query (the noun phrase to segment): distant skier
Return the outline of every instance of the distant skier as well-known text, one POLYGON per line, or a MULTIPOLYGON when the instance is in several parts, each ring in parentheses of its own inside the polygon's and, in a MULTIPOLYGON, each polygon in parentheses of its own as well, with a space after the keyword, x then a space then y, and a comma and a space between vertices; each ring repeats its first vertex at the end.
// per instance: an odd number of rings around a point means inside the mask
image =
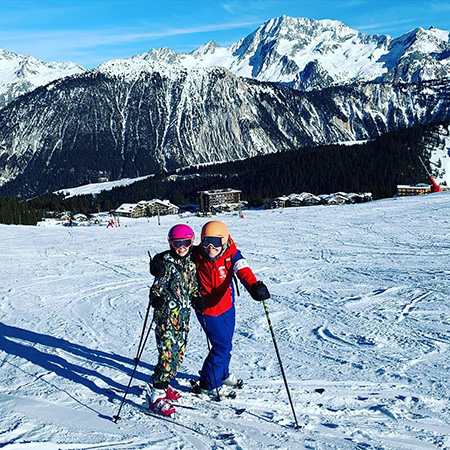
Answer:
POLYGON ((194 247, 192 256, 197 268, 198 283, 202 294, 206 302, 206 310, 202 311, 196 311, 197 317, 211 344, 211 349, 203 365, 200 376, 200 388, 215 397, 218 390, 220 396, 234 397, 235 393, 233 389, 242 385, 242 381, 228 371, 231 358, 232 342, 235 326, 234 288, 232 284, 233 274, 237 275, 254 300, 261 301, 271 297, 266 286, 262 281, 258 281, 229 234, 227 226, 219 221, 210 221, 203 226, 201 234, 201 244, 194 247))
POLYGON ((194 231, 187 225, 179 224, 171 228, 168 234, 170 249, 155 256, 159 263, 160 267, 150 291, 150 298, 154 311, 155 333, 159 357, 152 377, 153 385, 147 385, 146 394, 147 406, 153 411, 163 415, 170 415, 176 411, 171 402, 178 400, 180 394, 169 386, 169 382, 175 378, 184 357, 189 329, 190 309, 192 305, 201 311, 205 309, 205 302, 199 291, 196 276, 196 268, 190 257, 194 240, 194 231))

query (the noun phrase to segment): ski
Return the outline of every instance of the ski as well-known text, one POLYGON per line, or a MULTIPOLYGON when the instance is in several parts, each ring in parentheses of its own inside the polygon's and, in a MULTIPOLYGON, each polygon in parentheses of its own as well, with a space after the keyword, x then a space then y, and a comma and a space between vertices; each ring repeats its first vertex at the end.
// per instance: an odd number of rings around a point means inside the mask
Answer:
MULTIPOLYGON (((192 379, 189 380, 189 381, 191 385, 190 392, 194 394, 201 395, 208 395, 209 398, 209 394, 206 394, 201 388, 198 382, 192 379)), ((236 398, 236 393, 235 391, 231 391, 228 395, 222 397, 225 398, 232 399, 236 398)))
MULTIPOLYGON (((233 385, 231 385, 229 386, 235 389, 242 389, 244 386, 244 381, 241 379, 237 379, 237 382, 233 385)), ((201 371, 198 371, 198 372, 201 377, 201 371)), ((192 381, 196 382, 194 380, 190 380, 190 382, 192 381)), ((196 383, 198 383, 197 381, 196 383)))
MULTIPOLYGON (((236 416, 240 416, 246 413, 257 418, 263 420, 267 420, 257 414, 250 409, 246 407, 237 407, 230 402, 226 402, 225 404, 216 405, 218 409, 225 408, 233 410, 236 416)), ((191 385, 190 392, 196 395, 198 399, 204 399, 209 398, 202 390, 198 382, 192 379, 189 381, 191 385)), ((275 425, 280 427, 284 429, 290 429, 292 428, 281 424, 277 422, 271 422, 275 425)), ((303 428, 303 425, 296 424, 294 429, 298 430, 303 428)), ((321 393, 325 390, 319 388, 315 391, 321 393)), ((321 403, 317 406, 322 407, 321 403)))
MULTIPOLYGON (((203 398, 206 402, 206 399, 210 400, 210 397, 205 394, 203 394, 201 389, 197 381, 194 380, 190 380, 191 387, 190 391, 191 393, 196 394, 197 398, 201 399, 203 398)), ((235 412, 236 415, 242 415, 246 410, 246 408, 238 408, 228 402, 217 406, 220 408, 228 408, 235 412)), ((225 397, 228 398, 230 397, 225 397)))
POLYGON ((198 424, 198 429, 191 425, 184 423, 180 420, 175 418, 181 415, 178 412, 170 416, 164 416, 160 414, 155 413, 147 408, 139 406, 139 410, 143 412, 146 415, 166 422, 172 424, 196 434, 203 437, 207 437, 223 441, 234 439, 235 435, 232 433, 226 432, 218 434, 212 433, 208 433, 200 430, 205 428, 198 424))
POLYGON ((196 394, 202 394, 202 390, 198 382, 192 379, 190 379, 189 382, 191 385, 190 392, 196 394))
MULTIPOLYGON (((225 402, 227 403, 218 405, 214 407, 220 409, 225 408, 234 411, 235 416, 240 416, 246 413, 261 420, 268 420, 263 417, 245 407, 237 407, 229 402, 225 402)), ((196 395, 197 398, 207 400, 205 399, 210 397, 205 395, 207 394, 203 394, 198 383, 194 380, 190 380, 191 386, 190 392, 196 395)), ((281 424, 277 422, 270 422, 274 425, 279 427, 283 429, 292 429, 289 426, 281 424)), ((300 429, 304 426, 298 424, 295 429, 300 429)), ((214 404, 214 402, 210 403, 212 402, 209 403, 214 404)))

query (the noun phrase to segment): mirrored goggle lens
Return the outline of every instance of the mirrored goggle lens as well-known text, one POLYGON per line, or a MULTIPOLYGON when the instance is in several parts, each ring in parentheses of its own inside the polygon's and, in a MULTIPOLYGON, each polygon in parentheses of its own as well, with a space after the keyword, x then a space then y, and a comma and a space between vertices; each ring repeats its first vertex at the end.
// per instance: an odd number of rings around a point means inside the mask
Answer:
POLYGON ((210 245, 217 248, 222 246, 222 238, 220 237, 216 237, 204 236, 202 242, 203 247, 207 248, 210 245))
POLYGON ((171 243, 172 247, 176 248, 185 247, 189 247, 191 244, 191 240, 187 239, 183 240, 179 240, 171 241, 171 243))

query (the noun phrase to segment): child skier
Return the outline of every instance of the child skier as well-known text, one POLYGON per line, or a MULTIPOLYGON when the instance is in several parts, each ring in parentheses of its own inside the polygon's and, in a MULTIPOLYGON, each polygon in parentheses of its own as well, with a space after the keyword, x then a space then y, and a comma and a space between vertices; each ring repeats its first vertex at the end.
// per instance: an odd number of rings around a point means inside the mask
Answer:
POLYGON ((236 395, 233 388, 242 386, 242 381, 229 372, 233 337, 235 325, 235 314, 234 289, 232 285, 233 274, 236 274, 254 300, 260 301, 270 299, 270 294, 266 286, 262 281, 258 281, 229 234, 228 227, 221 221, 210 221, 203 226, 201 234, 201 244, 193 248, 192 259, 196 262, 198 281, 205 303, 205 307, 202 311, 197 308, 196 312, 198 319, 206 334, 211 345, 210 351, 204 362, 200 376, 200 388, 214 396, 219 392, 219 396, 232 397, 236 395))
POLYGON ((178 400, 180 394, 169 386, 169 382, 174 378, 182 362, 184 356, 189 328, 190 308, 192 306, 199 310, 204 310, 204 300, 199 292, 196 276, 196 268, 190 257, 194 240, 194 232, 188 225, 180 224, 171 228, 168 234, 170 249, 155 256, 161 261, 161 271, 156 277, 150 291, 150 298, 154 311, 155 333, 159 357, 152 376, 153 386, 148 385, 146 396, 146 406, 152 411, 167 416, 175 412, 175 408, 170 402, 178 400))

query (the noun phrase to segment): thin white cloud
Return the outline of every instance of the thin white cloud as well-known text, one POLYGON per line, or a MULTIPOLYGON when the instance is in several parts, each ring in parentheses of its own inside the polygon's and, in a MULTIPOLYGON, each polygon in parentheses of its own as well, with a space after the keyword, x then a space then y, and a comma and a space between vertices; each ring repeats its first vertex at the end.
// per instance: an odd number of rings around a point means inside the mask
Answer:
POLYGON ((338 3, 337 2, 335 6, 339 8, 350 8, 361 7, 367 4, 368 2, 365 0, 349 0, 347 1, 338 3))
POLYGON ((0 41, 3 48, 21 53, 35 55, 39 54, 41 59, 59 59, 52 56, 59 54, 73 55, 82 51, 91 50, 101 47, 127 45, 160 39, 166 37, 186 35, 245 28, 261 24, 257 22, 231 22, 220 24, 181 28, 169 28, 162 30, 149 32, 138 30, 110 29, 104 30, 66 30, 4 31, 0 31, 0 41))
POLYGON ((448 2, 431 2, 429 5, 430 9, 432 9, 433 13, 439 13, 450 12, 450 3, 448 2))
POLYGON ((376 23, 367 24, 354 26, 354 28, 361 31, 368 30, 380 30, 394 27, 398 25, 402 25, 410 23, 411 23, 415 20, 408 18, 410 19, 406 19, 395 21, 383 21, 376 23))
POLYGON ((225 3, 227 4, 222 4, 223 9, 225 9, 228 13, 233 14, 235 13, 235 4, 233 3, 225 3))
POLYGON ((166 37, 194 34, 243 28, 260 24, 260 22, 235 22, 184 28, 169 28, 159 31, 147 32, 143 31, 116 29, 100 30, 96 31, 88 30, 56 30, 16 31, 0 32, 0 41, 4 47, 6 43, 12 47, 16 43, 21 45, 25 43, 48 46, 48 48, 57 49, 93 48, 106 45, 117 45, 154 40, 166 37))

